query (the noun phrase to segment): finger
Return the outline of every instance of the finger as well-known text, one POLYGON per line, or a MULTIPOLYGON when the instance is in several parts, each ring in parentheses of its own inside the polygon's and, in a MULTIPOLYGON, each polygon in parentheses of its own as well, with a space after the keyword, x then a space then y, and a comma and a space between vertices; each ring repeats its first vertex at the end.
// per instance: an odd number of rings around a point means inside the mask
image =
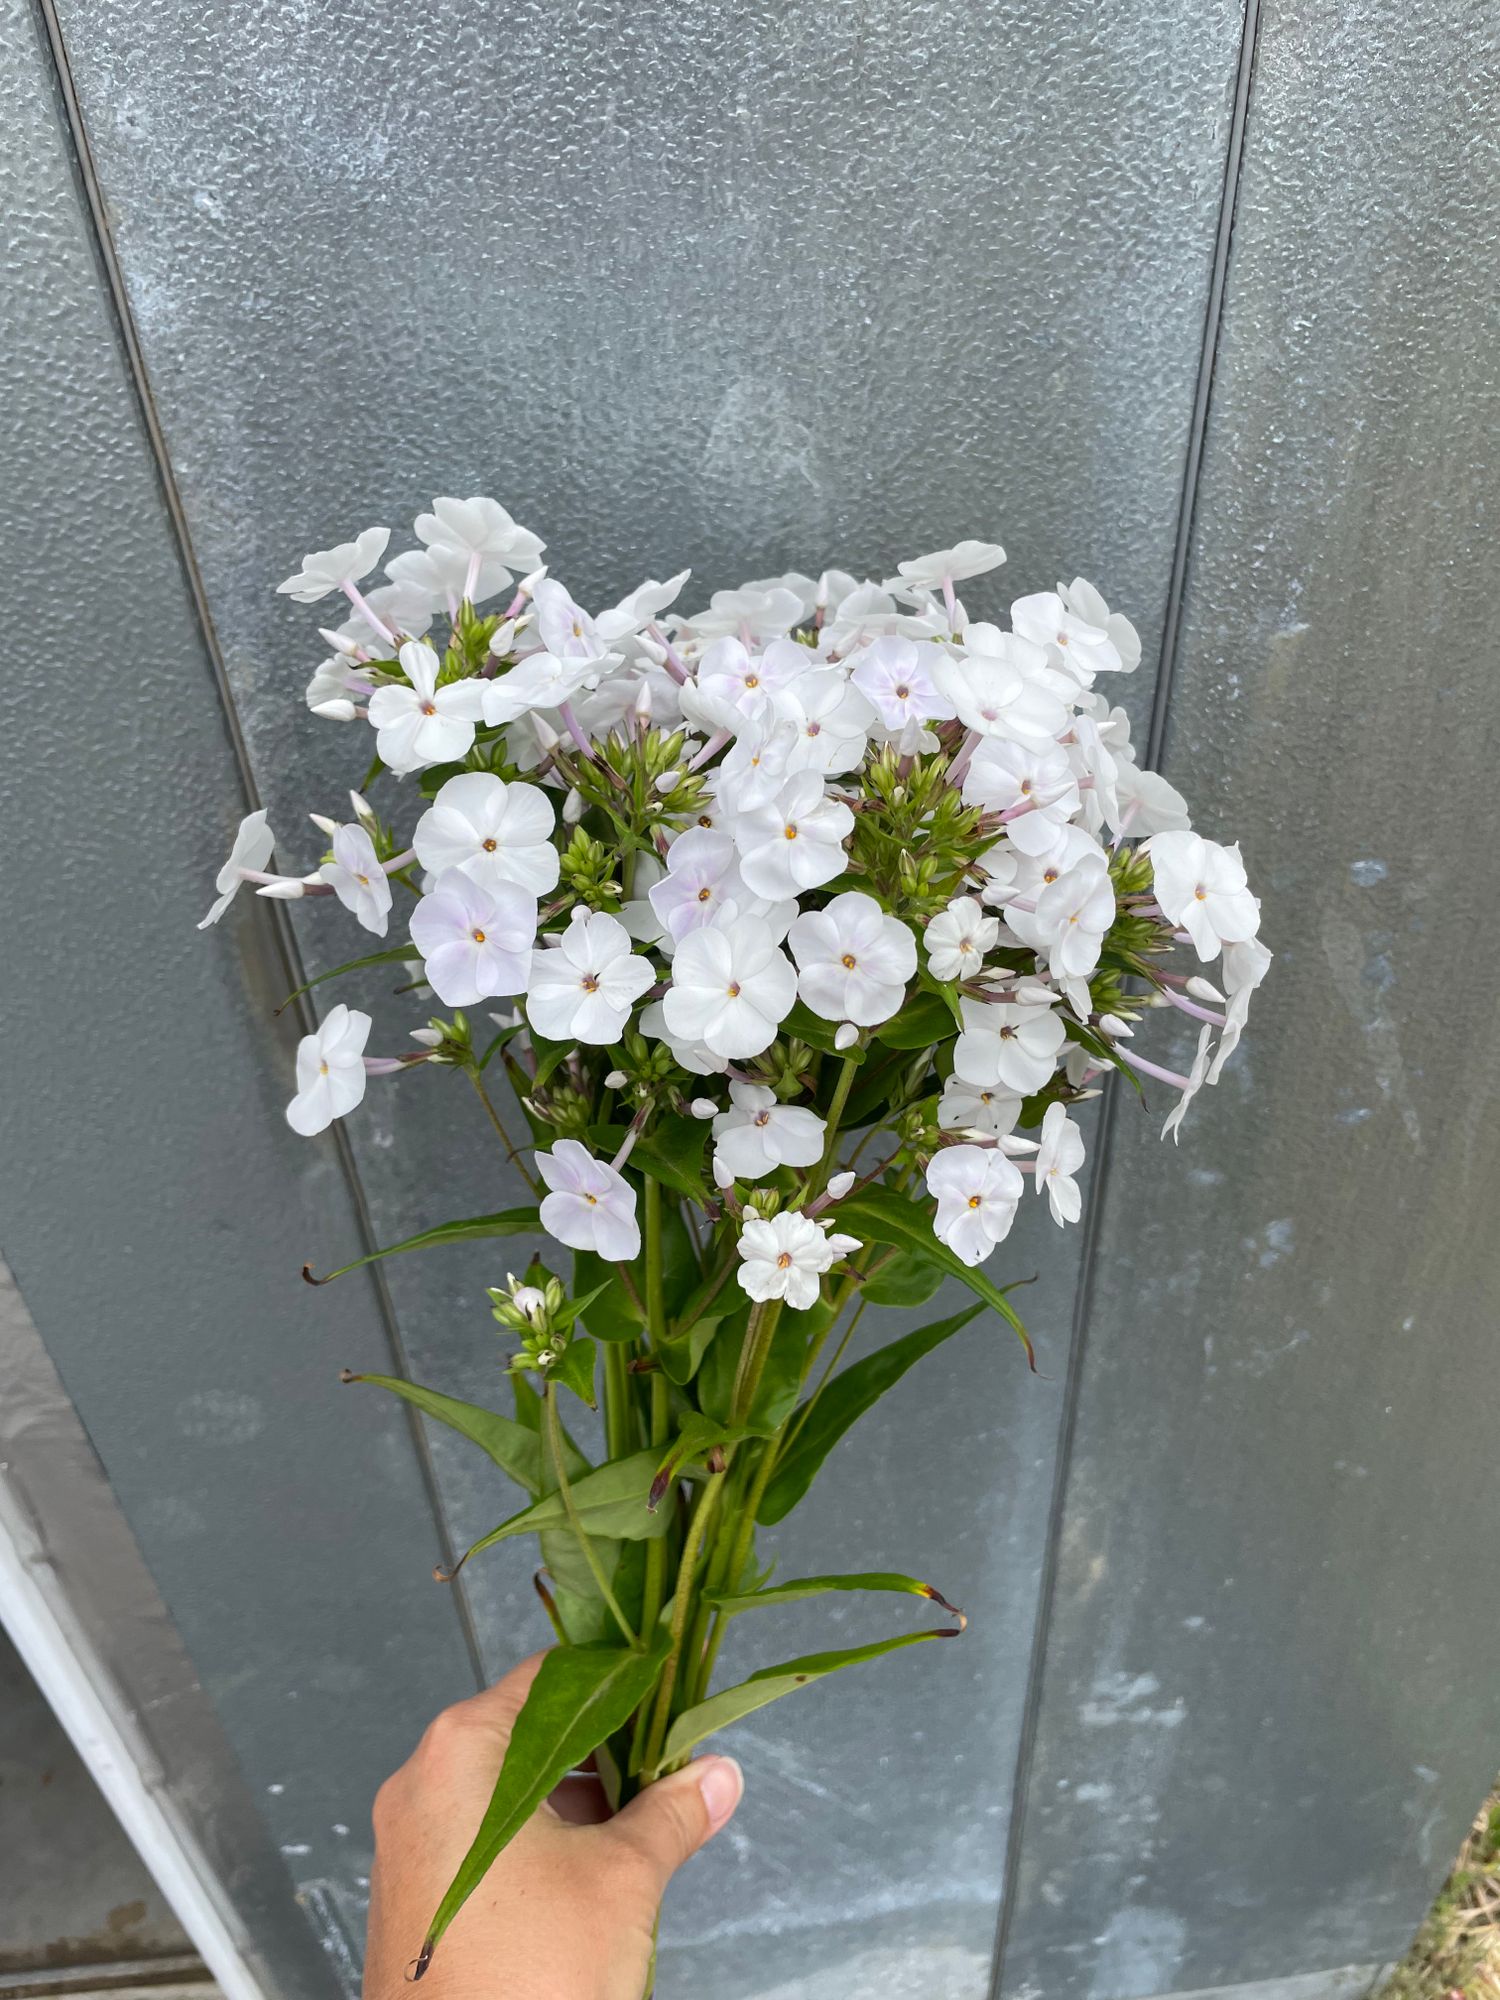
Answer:
POLYGON ((676 1870, 729 1821, 743 1796, 744 1782, 741 1766, 733 1759, 722 1755, 703 1758, 645 1788, 603 1829, 607 1838, 625 1842, 653 1867, 658 1895, 676 1870))

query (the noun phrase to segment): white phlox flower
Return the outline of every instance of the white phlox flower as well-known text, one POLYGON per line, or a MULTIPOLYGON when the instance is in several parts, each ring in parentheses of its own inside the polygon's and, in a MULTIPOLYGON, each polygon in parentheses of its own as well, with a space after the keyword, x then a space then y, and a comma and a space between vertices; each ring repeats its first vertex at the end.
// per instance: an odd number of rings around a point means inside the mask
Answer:
POLYGON ((878 637, 861 651, 851 675, 852 685, 864 696, 885 729, 898 736, 914 725, 919 728, 931 721, 952 719, 956 712, 952 700, 938 680, 941 655, 936 647, 921 647, 909 637, 878 637))
POLYGON ((826 794, 819 774, 807 770, 788 778, 772 803, 732 819, 730 830, 739 853, 742 877, 753 893, 772 901, 795 897, 843 873, 845 862, 843 843, 853 830, 854 816, 848 806, 826 794))
POLYGON ((1018 634, 1005 632, 992 624, 974 623, 967 628, 962 647, 937 650, 934 674, 953 710, 966 727, 981 734, 1051 745, 1067 725, 1068 711, 1062 692, 1070 684, 1049 669, 1044 651, 1018 634))
POLYGON ((928 1190, 938 1199, 933 1233, 968 1266, 979 1266, 1010 1232, 1024 1188, 1023 1178, 1015 1163, 997 1148, 960 1144, 941 1149, 929 1162, 925 1178, 928 1190))
POLYGON ((376 566, 389 540, 389 529, 373 527, 362 532, 354 541, 304 555, 301 570, 277 586, 277 593, 291 596, 297 602, 311 604, 349 584, 356 584, 376 566))
POLYGON ((296 1060, 297 1092, 285 1110, 288 1124, 301 1136, 313 1136, 358 1106, 366 1093, 367 1075, 363 1053, 372 1024, 371 1016, 341 1004, 333 1007, 315 1032, 300 1039, 296 1060))
POLYGON ((888 914, 865 892, 851 891, 836 896, 821 910, 802 912, 791 924, 786 939, 799 969, 798 993, 808 1007, 824 1019, 868 1027, 887 1020, 900 1009, 917 968, 916 942, 907 926, 888 914))
POLYGON ((580 907, 563 933, 532 953, 531 972, 526 992, 526 1012, 529 1023, 546 1039, 605 1046, 619 1041, 635 1004, 656 980, 648 960, 632 953, 630 935, 617 919, 605 913, 590 913, 580 907))
POLYGON ((942 1130, 971 1132, 998 1139, 1013 1131, 1021 1115, 1023 1100, 1021 1095, 990 1086, 976 1086, 953 1074, 946 1082, 937 1107, 938 1124, 942 1130))
POLYGON ((1042 1121, 1042 1135, 1034 1166, 1037 1193, 1045 1193, 1054 1219, 1060 1226, 1079 1221, 1083 1199, 1075 1177, 1086 1158, 1081 1131, 1061 1103, 1055 1102, 1048 1106, 1042 1121))
POLYGON ((805 1167, 815 1164, 822 1156, 826 1130, 825 1121, 804 1107, 780 1102, 768 1086, 730 1082, 731 1109, 719 1111, 713 1106, 714 1161, 726 1170, 729 1180, 761 1181, 780 1166, 805 1167))
POLYGON ((938 589, 988 572, 1004 563, 1007 555, 1001 546, 976 540, 963 540, 951 548, 933 552, 922 557, 897 563, 897 577, 887 582, 884 588, 889 591, 901 587, 938 589))
POLYGON ((323 863, 318 871, 320 879, 331 887, 342 904, 353 913, 362 927, 379 936, 387 935, 392 898, 391 886, 366 828, 358 823, 337 826, 331 836, 332 860, 323 863))
POLYGON ((537 906, 534 898, 513 883, 501 882, 484 888, 460 869, 450 868, 439 875, 431 891, 420 899, 411 917, 411 937, 424 963, 425 978, 446 1005, 464 1007, 490 997, 519 995, 526 991, 531 969, 531 949, 536 930, 537 906))
POLYGON ((1042 1089, 1051 1078, 1066 1040, 1064 1023, 1053 1007, 966 999, 961 1002, 963 1028, 954 1045, 954 1072, 961 1080, 981 1088, 1000 1088, 1026 1097, 1042 1089))
POLYGON ((1030 856, 1046 854, 1055 844, 1060 830, 1081 808, 1077 781, 1067 755, 1055 744, 986 737, 976 748, 962 783, 963 802, 1007 815, 1005 830, 1008 841, 1030 856))
MULTIPOLYGON (((1058 583, 1057 594, 1067 612, 1090 627, 1103 631, 1119 656, 1119 671, 1132 672, 1138 667, 1142 653, 1141 639, 1133 623, 1122 614, 1112 613, 1103 597, 1092 584, 1080 577, 1069 584, 1058 583)), ((1108 670, 1093 662, 1091 671, 1108 670)))
POLYGON ((981 971, 985 954, 997 945, 1000 927, 999 920, 986 915, 981 904, 973 898, 965 896, 954 899, 946 908, 928 921, 924 931, 924 945, 927 953, 929 970, 936 979, 950 981, 975 977, 981 971))
POLYGON ((1040 592, 1017 599, 1011 606, 1012 627, 1018 635, 1052 651, 1058 659, 1087 686, 1096 672, 1122 671, 1123 659, 1107 631, 1065 605, 1060 593, 1040 592))
POLYGON ((1254 937, 1260 924, 1260 903, 1249 890, 1238 844, 1228 848, 1189 831, 1167 831, 1153 835, 1145 845, 1151 859, 1157 901, 1167 917, 1188 933, 1201 961, 1215 959, 1224 944, 1245 942, 1254 937))
POLYGON ((487 890, 508 882, 536 897, 548 894, 559 881, 560 862, 551 838, 555 824, 554 808, 544 791, 522 782, 508 784, 489 772, 463 772, 446 781, 416 825, 412 843, 421 866, 435 874, 456 868, 487 890))
POLYGON ((821 1278, 835 1263, 862 1247, 859 1239, 831 1232, 800 1211, 784 1211, 769 1219, 747 1217, 737 1247, 742 1262, 737 1280, 752 1300, 761 1302, 779 1298, 795 1310, 808 1310, 818 1302, 821 1278))
POLYGON ((549 1152, 536 1152, 536 1167, 549 1191, 540 1204, 541 1226, 558 1241, 572 1248, 591 1251, 610 1263, 634 1261, 641 1249, 641 1234, 636 1214, 636 1196, 621 1174, 605 1162, 594 1158, 579 1141, 559 1139, 549 1152))
POLYGON ((796 1000, 797 976, 771 928, 762 918, 735 916, 722 923, 692 931, 680 941, 672 966, 672 982, 662 1002, 664 1024, 673 1036, 687 1043, 701 1042, 711 1053, 729 1060, 760 1055, 774 1041, 777 1029, 796 1000))
POLYGON ((376 688, 368 703, 369 720, 376 730, 376 752, 388 768, 401 774, 461 759, 473 745, 476 724, 482 717, 481 681, 461 680, 438 687, 439 657, 426 641, 416 640, 402 644, 397 657, 410 685, 385 684, 376 688))
POLYGON ((197 927, 201 930, 218 924, 244 883, 246 871, 263 872, 273 853, 274 837, 268 827, 266 809, 258 809, 241 820, 229 856, 215 878, 216 899, 197 927))

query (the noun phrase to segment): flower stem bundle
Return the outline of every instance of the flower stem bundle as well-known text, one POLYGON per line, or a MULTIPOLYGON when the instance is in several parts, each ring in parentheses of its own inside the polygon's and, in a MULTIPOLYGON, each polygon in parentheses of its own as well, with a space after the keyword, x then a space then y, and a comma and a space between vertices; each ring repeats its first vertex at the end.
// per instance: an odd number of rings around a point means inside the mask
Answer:
POLYGON ((542 1236, 548 1248, 489 1293, 507 1347, 508 1409, 483 1408, 399 1379, 366 1376, 467 1438, 516 1483, 523 1503, 461 1558, 518 1535, 539 1537, 539 1591, 558 1636, 519 1719, 490 1811, 425 1940, 418 1972, 495 1855, 568 1769, 591 1754, 615 1803, 682 1763, 713 1732, 847 1667, 964 1627, 931 1584, 887 1571, 776 1579, 756 1539, 795 1508, 838 1441, 907 1370, 985 1312, 1030 1341, 1009 1295, 984 1269, 1031 1195, 1062 1225, 1079 1221, 1084 1138, 1074 1112, 1113 1071, 1171 1100, 1165 1131, 1220 1074, 1270 962, 1239 852, 1194 832, 1181 794, 1135 761, 1126 717, 1103 690, 1140 661, 1137 633, 1085 580, 1018 598, 1006 626, 969 619, 956 587, 1004 562, 998 545, 964 541, 869 582, 836 571, 753 582, 679 614, 686 572, 591 615, 540 564, 544 546, 492 499, 439 499, 373 588, 386 530, 310 555, 281 591, 306 604, 341 597, 347 610, 306 690, 311 712, 350 731, 362 780, 346 817, 313 815, 323 849, 285 873, 264 812, 243 821, 205 923, 218 922, 242 886, 279 900, 314 898, 385 942, 337 970, 400 964, 430 1011, 400 1055, 368 1054, 372 1017, 340 1003, 300 1045, 289 1123, 313 1135, 358 1107, 373 1076, 461 1072, 530 1201, 429 1226, 375 1257, 461 1241, 542 1236), (783 1663, 736 1682, 716 1670, 736 1618, 831 1592, 916 1596, 956 1621, 783 1663), (972 1299, 846 1364, 866 1305, 921 1306, 947 1279, 972 1299), (1159 1014, 1184 1015, 1198 1046, 1186 1069, 1136 1048, 1137 1031, 1159 1014), (602 1410, 598 1462, 575 1441, 581 1406, 602 1410))

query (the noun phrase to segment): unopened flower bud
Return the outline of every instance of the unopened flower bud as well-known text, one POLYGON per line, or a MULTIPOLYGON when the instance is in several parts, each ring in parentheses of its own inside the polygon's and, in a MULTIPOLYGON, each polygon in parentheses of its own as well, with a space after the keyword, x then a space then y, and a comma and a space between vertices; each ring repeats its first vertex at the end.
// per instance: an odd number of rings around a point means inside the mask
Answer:
POLYGON ((659 775, 654 781, 654 790, 664 796, 670 795, 681 782, 684 775, 681 771, 673 770, 659 775))
POLYGON ((575 788, 570 788, 564 799, 561 811, 562 822, 567 825, 577 825, 581 820, 587 808, 580 792, 575 788))
POLYGON ((853 1022, 843 1022, 836 1031, 834 1039, 836 1048, 841 1051, 845 1050, 854 1045, 859 1037, 858 1029, 853 1022))
POLYGON ((1208 980, 1196 975, 1188 978, 1185 991, 1197 1000, 1213 1003, 1224 1004, 1225 996, 1208 980))
POLYGON ((734 1186, 735 1176, 732 1169, 715 1157, 712 1168, 715 1184, 723 1191, 727 1191, 734 1186))
POLYGON ((844 1171, 832 1177, 828 1183, 826 1192, 830 1200, 835 1201, 841 1200, 854 1187, 857 1177, 854 1171, 844 1171))
POLYGON ((700 1120, 707 1120, 718 1115, 719 1108, 715 1101, 702 1097, 691 1100, 689 1108, 693 1117, 700 1120))
POLYGON ((351 806, 356 821, 370 830, 378 823, 376 814, 362 794, 352 789, 349 794, 351 806))
POLYGON ((543 1348, 537 1352, 535 1358, 537 1366, 544 1368, 550 1366, 557 1358, 556 1353, 551 1348, 543 1348))
POLYGON ((410 1038, 423 1046, 430 1048, 435 1048, 441 1045, 444 1038, 440 1030, 432 1027, 425 1027, 410 1031, 410 1038))
POLYGON ((326 816, 310 812, 309 817, 313 824, 326 834, 332 836, 337 830, 338 822, 326 816))
POLYGON ((618 1069, 614 1069, 607 1073, 604 1081, 607 1088, 617 1090, 623 1088, 628 1080, 624 1071, 618 1069))
POLYGON ((512 648, 516 634, 516 619, 508 619, 501 624, 491 636, 489 643, 489 652, 497 657, 504 657, 512 648))
POLYGON ((546 1297, 542 1290, 534 1286, 521 1284, 512 1286, 512 1300, 515 1305, 528 1319, 535 1320, 546 1310, 546 1297))
POLYGON ((536 586, 548 575, 548 565, 543 565, 526 577, 522 579, 518 587, 520 593, 528 598, 534 597, 536 586))
POLYGON ((653 704, 651 689, 648 681, 642 678, 636 690, 632 706, 637 719, 644 724, 649 722, 652 716, 653 704))
POLYGON ((1115 1038, 1132 1038, 1133 1030, 1124 1019, 1112 1012, 1100 1016, 1099 1026, 1108 1034, 1115 1038))
POLYGON ((544 759, 550 755, 563 739, 559 736, 539 713, 532 711, 530 715, 531 726, 544 759))

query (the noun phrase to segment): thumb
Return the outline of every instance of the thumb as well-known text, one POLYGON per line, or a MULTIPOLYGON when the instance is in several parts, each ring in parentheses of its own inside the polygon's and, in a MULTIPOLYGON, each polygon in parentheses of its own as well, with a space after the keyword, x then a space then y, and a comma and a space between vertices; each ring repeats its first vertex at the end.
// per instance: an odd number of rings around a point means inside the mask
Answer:
POLYGON ((702 1758, 648 1786, 606 1825, 607 1836, 630 1846, 656 1872, 658 1896, 676 1870, 729 1821, 738 1806, 745 1786, 741 1766, 731 1757, 716 1755, 702 1758))

